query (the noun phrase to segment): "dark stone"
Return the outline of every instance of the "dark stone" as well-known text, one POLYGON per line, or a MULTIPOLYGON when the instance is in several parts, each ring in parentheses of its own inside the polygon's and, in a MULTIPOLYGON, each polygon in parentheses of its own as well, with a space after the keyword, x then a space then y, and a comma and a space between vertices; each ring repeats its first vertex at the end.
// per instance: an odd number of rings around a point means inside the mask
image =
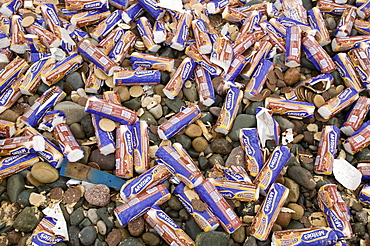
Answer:
POLYGON ((180 97, 176 97, 176 98, 172 100, 167 98, 165 98, 165 104, 173 111, 177 113, 180 111, 181 107, 184 107, 185 105, 185 104, 181 99, 180 97))
POLYGON ((18 230, 22 232, 31 232, 34 230, 41 220, 43 215, 42 214, 36 207, 25 207, 20 214, 19 214, 14 222, 13 227, 18 230))
POLYGON ((72 226, 76 226, 80 224, 81 222, 85 217, 84 216, 84 212, 83 214, 84 209, 82 208, 78 208, 76 209, 71 213, 70 218, 70 223, 72 226))
POLYGON ((288 176, 301 185, 305 188, 309 190, 311 190, 315 189, 316 185, 316 183, 313 178, 311 173, 307 170, 302 167, 298 166, 292 166, 288 168, 288 176))
POLYGON ((224 166, 224 161, 221 155, 219 154, 214 154, 208 159, 208 163, 210 167, 212 167, 217 164, 222 165, 220 166, 224 166))
POLYGON ((179 134, 175 137, 175 141, 181 143, 184 148, 186 149, 190 149, 191 147, 191 142, 192 142, 191 138, 190 138, 184 134, 179 134))
POLYGON ((93 244, 97 236, 97 232, 94 226, 87 226, 81 230, 79 234, 79 238, 81 243, 82 244, 87 246, 93 244))
POLYGON ((195 221, 193 217, 190 217, 188 221, 186 222, 185 227, 185 231, 188 236, 194 240, 196 240, 197 235, 201 233, 202 231, 202 230, 195 221))
POLYGON ((226 233, 217 231, 210 231, 206 232, 202 232, 196 236, 196 241, 195 241, 197 246, 211 246, 209 245, 216 246, 223 246, 227 245, 230 235, 226 233))
POLYGON ((122 103, 122 105, 130 109, 137 111, 141 106, 141 102, 140 98, 135 98, 130 100, 129 100, 122 103))
POLYGON ((128 237, 130 238, 127 238, 121 242, 118 246, 144 246, 146 245, 139 240, 133 237, 128 237))
POLYGON ((14 203, 15 202, 17 201, 18 196, 25 188, 25 182, 23 176, 20 174, 14 174, 8 178, 7 187, 7 191, 10 201, 14 203))
POLYGON ((97 213, 99 216, 104 222, 107 226, 109 228, 113 228, 114 224, 113 220, 112 222, 113 216, 108 213, 107 207, 102 207, 97 210, 97 213))
POLYGON ((100 150, 96 149, 92 151, 89 158, 89 162, 94 162, 98 164, 102 171, 103 170, 108 170, 108 171, 116 169, 115 168, 115 154, 110 154, 106 156, 102 155, 99 151, 100 150))
POLYGON ((212 151, 214 151, 214 152, 222 155, 226 155, 230 153, 232 150, 232 144, 225 139, 216 139, 212 141, 210 146, 212 151))
POLYGON ((95 131, 92 123, 91 117, 92 116, 88 115, 84 117, 83 117, 81 121, 81 125, 85 134, 88 138, 93 136, 95 135, 95 131))
POLYGON ((68 230, 69 236, 69 242, 74 246, 80 246, 80 242, 78 236, 80 232, 80 229, 78 227, 74 226, 70 226, 68 230))

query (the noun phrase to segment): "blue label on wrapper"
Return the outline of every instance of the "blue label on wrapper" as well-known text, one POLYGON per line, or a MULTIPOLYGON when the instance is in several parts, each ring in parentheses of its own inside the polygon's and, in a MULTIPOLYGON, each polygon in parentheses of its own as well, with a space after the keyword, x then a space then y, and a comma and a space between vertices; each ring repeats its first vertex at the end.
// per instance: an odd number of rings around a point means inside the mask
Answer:
POLYGON ((153 0, 138 0, 137 2, 155 19, 159 19, 164 15, 165 11, 157 6, 157 3, 153 0))
POLYGON ((37 155, 33 153, 29 153, 31 154, 26 154, 18 155, 2 158, 0 161, 0 177, 6 177, 21 171, 31 166, 35 163, 39 161, 39 159, 37 155))

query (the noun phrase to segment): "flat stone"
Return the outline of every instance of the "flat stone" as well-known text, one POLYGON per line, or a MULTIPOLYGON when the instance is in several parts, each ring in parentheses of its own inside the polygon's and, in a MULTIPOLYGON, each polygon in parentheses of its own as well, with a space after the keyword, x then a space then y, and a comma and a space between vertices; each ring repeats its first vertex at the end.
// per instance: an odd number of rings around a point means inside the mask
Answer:
POLYGON ((211 246, 209 245, 216 246, 223 246, 227 245, 227 243, 230 237, 230 235, 224 232, 213 231, 209 231, 207 232, 203 232, 198 235, 197 234, 196 241, 195 241, 197 246, 211 246))
POLYGON ((97 236, 97 232, 94 226, 87 226, 80 231, 79 236, 79 237, 81 244, 87 246, 93 244, 97 236))
POLYGON ((16 122, 17 119, 20 115, 12 110, 10 109, 5 110, 2 114, 1 112, 0 117, 1 120, 5 120, 13 122, 16 122))
POLYGON ((10 176, 7 181, 7 191, 10 201, 14 203, 15 202, 17 201, 18 195, 25 189, 24 185, 25 186, 24 178, 19 174, 15 174, 11 176, 10 176))
POLYGON ((295 220, 299 220, 303 217, 304 213, 304 208, 301 206, 295 203, 290 203, 289 205, 288 203, 288 208, 289 208, 295 211, 295 213, 292 213, 291 218, 295 220))
POLYGON ((87 138, 95 136, 95 131, 92 122, 91 116, 89 115, 88 115, 81 119, 81 126, 87 138))
POLYGON ((161 118, 163 115, 163 110, 161 105, 159 104, 154 107, 150 109, 149 108, 149 112, 152 116, 153 115, 154 118, 157 119, 161 118))
POLYGON ((54 110, 59 110, 63 112, 66 116, 66 122, 69 126, 70 125, 73 123, 80 122, 88 113, 87 114, 84 110, 86 109, 84 107, 76 103, 68 101, 63 101, 59 103, 54 107, 54 110))
POLYGON ((175 137, 175 141, 181 143, 181 144, 185 149, 189 149, 191 147, 192 141, 189 137, 184 134, 179 134, 175 137))
POLYGON ((218 164, 222 166, 224 166, 224 161, 221 155, 219 154, 214 154, 208 159, 208 163, 211 168, 215 165, 218 164))
POLYGON ((239 114, 235 119, 233 126, 228 135, 233 141, 239 141, 239 135, 240 129, 245 128, 252 128, 257 126, 256 116, 254 115, 243 114, 239 114))
POLYGON ((316 185, 316 183, 313 178, 311 173, 307 170, 299 166, 292 166, 288 168, 288 176, 292 179, 297 183, 301 185, 305 188, 309 190, 311 190, 315 189, 316 185))
POLYGON ((35 207, 25 207, 17 217, 15 221, 14 222, 13 227, 19 231, 24 232, 31 232, 34 230, 41 220, 43 216, 41 212, 35 207))
POLYGON ((153 233, 149 232, 145 232, 142 236, 142 239, 145 244, 151 246, 155 246, 159 245, 161 240, 159 236, 153 233))
POLYGON ((246 168, 245 154, 243 148, 239 146, 239 147, 234 148, 229 155, 225 163, 225 166, 228 167, 235 165, 240 166, 241 166, 244 168, 246 168))
POLYGON ((167 203, 170 208, 176 211, 177 211, 183 208, 183 205, 182 204, 177 197, 178 196, 171 196, 167 203))
POLYGON ((104 221, 108 228, 113 228, 114 225, 113 220, 113 215, 109 214, 107 208, 108 207, 101 207, 103 208, 99 208, 97 211, 98 216, 104 221))
POLYGON ((35 164, 34 164, 31 170, 31 173, 34 178, 38 181, 42 183, 51 183, 57 180, 59 176, 59 173, 57 169, 56 169, 48 163, 44 162, 39 162, 35 164))
POLYGON ((87 190, 84 195, 86 201, 93 205, 102 207, 107 206, 110 200, 110 190, 108 186, 102 184, 98 184, 93 187, 87 190))
MULTIPOLYGON (((11 244, 18 244, 18 243, 22 237, 22 234, 20 232, 16 232, 14 229, 13 231, 9 232, 7 236, 7 238, 11 244)), ((5 243, 4 245, 6 245, 5 243)))
POLYGON ((256 113, 256 109, 259 107, 263 107, 264 103, 263 101, 258 102, 258 101, 256 102, 251 102, 247 108, 245 112, 245 114, 251 115, 255 115, 256 113))
POLYGON ((107 227, 103 220, 99 220, 96 225, 98 230, 98 233, 101 235, 106 235, 107 229, 107 227))
POLYGON ((100 218, 97 213, 97 209, 93 208, 91 208, 87 211, 87 215, 90 220, 93 224, 96 224, 99 220, 100 218))
POLYGON ((65 76, 65 82, 69 84, 73 89, 73 90, 77 90, 79 88, 84 88, 85 85, 83 81, 80 73, 78 72, 73 72, 65 76))
POLYGON ((135 98, 124 102, 123 105, 124 106, 130 109, 137 111, 141 106, 141 102, 140 98, 135 98))
POLYGON ((299 81, 301 76, 300 71, 296 68, 289 68, 284 74, 284 81, 288 86, 292 86, 293 85, 299 81))
POLYGON ((75 203, 79 201, 81 197, 81 191, 79 189, 71 187, 66 190, 64 194, 64 201, 65 203, 70 204, 75 203))
POLYGON ((223 155, 227 155, 228 154, 232 151, 232 144, 225 139, 216 139, 211 142, 210 146, 213 152, 223 155))
POLYGON ((32 192, 36 192, 35 191, 34 189, 26 189, 28 190, 24 190, 20 193, 19 194, 17 198, 17 203, 23 207, 30 206, 29 199, 30 196, 32 192))
POLYGON ((191 239, 196 240, 197 235, 201 233, 202 231, 202 230, 195 221, 193 217, 192 216, 186 221, 185 228, 185 232, 191 239))

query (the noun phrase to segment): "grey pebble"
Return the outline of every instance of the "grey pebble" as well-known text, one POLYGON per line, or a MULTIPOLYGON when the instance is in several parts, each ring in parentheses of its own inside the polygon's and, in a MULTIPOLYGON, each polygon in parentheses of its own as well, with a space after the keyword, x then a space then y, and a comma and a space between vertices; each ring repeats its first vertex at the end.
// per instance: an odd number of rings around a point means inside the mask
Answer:
POLYGON ((81 126, 83 130, 87 138, 95 136, 95 131, 93 126, 91 116, 89 115, 87 115, 81 119, 81 126))
POLYGON ((70 226, 68 229, 69 238, 69 242, 74 246, 80 246, 80 241, 78 237, 79 233, 80 233, 80 229, 78 227, 74 226, 70 226))
POLYGON ((158 119, 162 117, 163 115, 163 113, 162 106, 159 104, 149 110, 150 114, 152 114, 155 119, 158 119))
POLYGON ((99 220, 100 218, 97 213, 97 209, 93 208, 91 208, 87 211, 87 215, 90 220, 93 224, 96 224, 99 220))
POLYGON ((29 206, 30 206, 29 199, 30 196, 32 192, 35 192, 35 189, 28 189, 23 191, 18 195, 17 199, 17 203, 22 206, 24 207, 29 206))
POLYGON ((191 102, 198 101, 199 99, 198 93, 198 89, 196 87, 194 83, 192 83, 190 88, 183 87, 182 92, 183 90, 183 93, 187 100, 191 102))
POLYGON ((144 246, 146 245, 139 240, 135 238, 131 237, 130 237, 128 238, 127 238, 121 242, 118 246, 144 246))
POLYGON ((100 218, 104 221, 108 228, 113 228, 114 224, 112 220, 113 218, 113 216, 109 214, 107 209, 106 207, 102 207, 102 208, 97 209, 97 213, 100 218))
POLYGON ((316 183, 313 178, 311 173, 307 170, 302 167, 298 166, 292 166, 288 168, 288 176, 296 182, 301 185, 305 188, 309 190, 311 190, 315 189, 316 185, 316 183))
POLYGON ((63 112, 66 116, 66 123, 69 125, 76 122, 80 122, 84 117, 88 115, 89 114, 84 111, 85 108, 82 106, 76 103, 68 101, 64 101, 59 103, 54 107, 54 110, 59 110, 63 112))
POLYGON ((74 89, 72 90, 77 90, 79 88, 84 88, 85 85, 82 79, 82 77, 80 73, 78 72, 73 72, 69 74, 65 77, 65 82, 69 84, 74 89))
POLYGON ((145 244, 151 246, 155 246, 159 245, 161 240, 159 236, 151 232, 146 232, 142 235, 142 239, 145 244))
POLYGON ((106 224, 105 224, 103 220, 99 220, 96 224, 98 229, 99 234, 104 235, 106 234, 107 230, 106 224))
POLYGON ((137 110, 141 107, 141 102, 140 98, 136 98, 123 102, 123 106, 127 107, 128 108, 136 111, 137 110))
POLYGON ((256 109, 259 107, 263 107, 264 103, 263 101, 259 102, 258 101, 256 102, 251 102, 249 106, 247 108, 245 112, 247 114, 251 115, 255 115, 256 113, 256 109))
POLYGON ((202 230, 195 221, 193 217, 191 216, 188 221, 186 221, 185 227, 185 231, 188 236, 192 239, 195 240, 198 234, 199 234, 203 231, 202 230))
POLYGON ((241 166, 244 168, 246 168, 245 154, 243 148, 244 147, 237 147, 233 149, 229 155, 225 163, 225 166, 228 167, 235 165, 237 166, 241 166))
POLYGON ((255 115, 239 114, 235 119, 233 126, 228 135, 233 141, 239 141, 239 135, 240 129, 245 128, 252 128, 257 126, 256 116, 255 115))
POLYGON ((283 132, 288 129, 290 128, 293 129, 295 128, 295 126, 293 122, 286 118, 281 116, 274 116, 272 117, 276 120, 280 127, 281 131, 282 132, 283 132))
POLYGON ((31 232, 34 230, 41 220, 43 216, 41 212, 35 207, 25 207, 17 217, 14 222, 13 227, 17 230, 21 231, 22 232, 31 232))
POLYGON ((87 246, 93 244, 97 236, 97 232, 94 226, 87 226, 80 231, 79 236, 79 237, 81 244, 87 246))
POLYGON ((176 98, 172 100, 167 98, 165 98, 165 103, 170 109, 176 113, 178 113, 180 111, 181 107, 185 106, 185 104, 181 99, 180 97, 176 97, 176 98))
POLYGON ((149 111, 145 110, 143 115, 140 118, 141 121, 145 121, 149 124, 151 125, 155 125, 155 126, 157 125, 157 121, 154 117, 149 111))
POLYGON ((13 175, 8 178, 7 187, 7 191, 10 201, 14 203, 15 202, 17 201, 18 196, 25 188, 25 182, 23 176, 20 174, 17 174, 13 175))
POLYGON ((230 235, 224 232, 214 231, 209 231, 207 232, 201 232, 201 233, 197 235, 196 240, 195 242, 197 246, 211 246, 209 245, 216 246, 223 246, 227 245, 227 243, 230 237, 230 235))
POLYGON ((76 209, 71 213, 70 218, 70 223, 72 226, 76 226, 80 224, 85 217, 83 211, 85 210, 81 207, 76 209))
POLYGON ((232 150, 232 144, 225 139, 221 138, 223 139, 216 139, 211 142, 210 146, 213 152, 223 155, 229 154, 232 150))
POLYGON ((85 134, 82 127, 79 123, 78 124, 77 122, 72 124, 71 123, 70 128, 73 134, 77 139, 81 139, 85 138, 85 134))
POLYGON ((175 137, 175 141, 181 143, 184 148, 187 149, 191 148, 191 144, 192 142, 191 138, 190 138, 184 134, 179 134, 175 137))
POLYGON ((221 155, 219 154, 214 154, 208 159, 208 163, 211 168, 215 165, 218 164, 222 166, 224 166, 224 161, 221 155))

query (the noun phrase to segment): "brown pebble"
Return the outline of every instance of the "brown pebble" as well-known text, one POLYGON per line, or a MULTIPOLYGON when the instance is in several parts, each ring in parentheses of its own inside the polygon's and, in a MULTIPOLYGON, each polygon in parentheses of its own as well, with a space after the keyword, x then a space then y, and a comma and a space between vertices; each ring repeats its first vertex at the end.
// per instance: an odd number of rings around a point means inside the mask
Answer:
POLYGON ((207 147, 208 146, 208 142, 205 138, 201 137, 199 137, 195 138, 192 142, 192 147, 193 147, 195 151, 200 152, 204 151, 207 147))
POLYGON ((54 188, 50 191, 49 196, 52 200, 59 201, 63 199, 64 192, 62 188, 58 187, 54 188))
POLYGON ((132 86, 129 90, 129 92, 131 96, 137 98, 135 97, 139 97, 143 94, 143 90, 142 86, 138 85, 136 86, 132 86))
POLYGON ((71 94, 73 90, 73 87, 69 84, 68 83, 64 83, 63 87, 63 91, 68 95, 72 95, 71 94))
POLYGON ((136 237, 143 233, 143 232, 145 228, 145 222, 142 216, 138 218, 137 219, 132 221, 128 223, 127 228, 131 235, 136 237))
POLYGON ((75 188, 69 188, 65 191, 64 196, 64 202, 68 204, 74 203, 79 201, 81 197, 81 191, 79 189, 75 188))
POLYGON ((325 102, 325 99, 320 95, 318 94, 314 96, 313 101, 314 105, 318 108, 322 106, 325 102))
POLYGON ((7 237, 9 241, 12 244, 16 244, 14 245, 18 244, 18 243, 22 237, 22 236, 21 232, 17 232, 14 230, 9 232, 8 233, 7 237))
POLYGON ((98 206, 104 207, 105 206, 109 203, 110 199, 110 190, 108 186, 101 184, 99 184, 89 189, 85 192, 84 196, 87 202, 93 205, 98 206))
POLYGON ((281 88, 280 91, 282 94, 288 93, 292 91, 292 88, 288 86, 281 88))
POLYGON ((46 184, 43 184, 45 183, 40 182, 36 179, 33 176, 31 172, 29 172, 26 177, 28 182, 29 182, 36 187, 38 187, 46 184))
POLYGON ((186 126, 185 133, 186 135, 192 138, 198 137, 202 136, 202 132, 201 128, 197 125, 196 124, 192 124, 187 127, 186 126))
POLYGON ((276 220, 276 223, 282 226, 282 228, 284 228, 288 226, 290 222, 291 218, 291 213, 285 212, 280 212, 276 220))
POLYGON ((207 204, 202 201, 199 199, 192 199, 191 202, 193 208, 198 211, 202 211, 201 212, 206 210, 208 208, 207 204))
POLYGON ((118 245, 121 241, 122 239, 121 232, 117 229, 112 229, 112 231, 107 235, 106 240, 105 240, 108 245, 110 246, 114 246, 118 245))
POLYGON ((279 80, 283 80, 284 78, 284 74, 283 73, 280 69, 276 68, 273 70, 275 74, 279 80))
POLYGON ((270 70, 267 75, 268 84, 269 83, 275 85, 277 83, 278 79, 275 72, 272 70, 270 70))
POLYGON ((94 162, 88 162, 88 166, 89 166, 96 169, 101 170, 101 168, 98 163, 94 162))
POLYGON ((102 118, 99 122, 99 126, 103 131, 108 132, 112 132, 116 127, 116 126, 115 122, 110 119, 106 118, 102 118))
POLYGON ((77 101, 78 104, 84 107, 85 107, 88 100, 87 98, 83 97, 79 97, 77 101))
POLYGON ((299 81, 301 76, 301 75, 298 69, 296 68, 289 68, 284 74, 284 82, 289 86, 293 85, 299 81))

